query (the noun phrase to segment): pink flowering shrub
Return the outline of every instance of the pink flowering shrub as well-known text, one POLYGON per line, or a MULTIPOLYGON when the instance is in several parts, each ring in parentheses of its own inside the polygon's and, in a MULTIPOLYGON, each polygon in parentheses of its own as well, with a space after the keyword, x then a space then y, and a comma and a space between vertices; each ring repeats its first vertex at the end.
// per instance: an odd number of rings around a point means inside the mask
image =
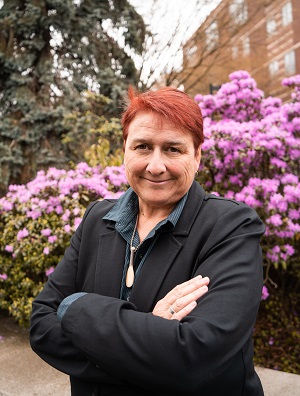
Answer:
MULTIPOLYGON (((294 100, 289 103, 283 104, 279 98, 264 98, 261 90, 257 89, 255 82, 246 71, 236 71, 229 76, 231 81, 223 85, 215 95, 198 95, 194 98, 199 104, 204 116, 204 131, 206 138, 202 148, 202 162, 199 174, 199 181, 208 191, 215 191, 223 196, 244 202, 256 210, 265 223, 267 228, 263 243, 266 267, 286 268, 299 248, 300 214, 299 209, 300 197, 299 168, 300 141, 299 137, 300 129, 300 103, 297 95, 292 95, 294 100)), ((300 86, 300 76, 295 76, 284 80, 283 84, 293 86, 298 93, 300 86)))
POLYGON ((0 308, 7 310, 22 324, 27 325, 31 309, 31 304, 33 299, 41 289, 44 283, 62 256, 70 241, 71 236, 79 225, 86 207, 92 201, 105 198, 118 198, 127 187, 127 182, 123 166, 117 167, 107 167, 103 171, 98 167, 92 168, 85 163, 81 163, 73 170, 59 170, 51 167, 47 172, 42 171, 38 172, 37 177, 26 185, 11 185, 6 196, 0 199, 0 308))

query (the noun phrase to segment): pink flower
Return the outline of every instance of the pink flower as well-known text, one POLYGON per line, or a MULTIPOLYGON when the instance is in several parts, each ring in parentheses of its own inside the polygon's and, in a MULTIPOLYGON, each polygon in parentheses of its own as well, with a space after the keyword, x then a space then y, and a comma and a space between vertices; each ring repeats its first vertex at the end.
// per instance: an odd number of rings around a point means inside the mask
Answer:
POLYGON ((269 293, 267 287, 264 285, 262 289, 262 291, 261 300, 265 300, 269 297, 269 293))
POLYGON ((280 246, 276 245, 272 248, 272 251, 275 253, 279 253, 280 251, 280 246))
POLYGON ((50 247, 44 247, 43 252, 43 254, 48 255, 50 251, 49 248, 50 247))
POLYGON ((13 246, 9 245, 6 245, 5 248, 6 251, 12 253, 13 251, 13 246))
POLYGON ((52 234, 52 230, 49 228, 44 228, 41 232, 42 235, 47 236, 51 235, 52 234))
POLYGON ((26 213, 29 218, 36 219, 40 217, 42 215, 41 211, 33 210, 29 211, 26 212, 28 213, 26 213))
POLYGON ((286 253, 288 256, 292 256, 295 252, 294 248, 290 245, 289 244, 285 244, 284 247, 285 251, 286 249, 286 253))
POLYGON ((71 213, 69 209, 65 209, 67 210, 65 212, 62 216, 63 221, 68 221, 70 214, 71 213))
POLYGON ((1 205, 4 211, 8 211, 12 210, 14 205, 13 203, 9 201, 4 198, 1 198, 0 203, 0 207, 1 209, 1 205))
POLYGON ((59 214, 63 213, 63 207, 60 205, 56 206, 56 209, 55 210, 57 214, 59 214))
POLYGON ((0 279, 4 280, 8 280, 6 279, 8 278, 6 274, 0 274, 0 279))
POLYGON ((75 231, 77 229, 80 224, 82 220, 82 218, 77 217, 74 219, 74 223, 75 231))
POLYGON ((73 214, 76 216, 80 213, 80 209, 78 208, 74 208, 73 210, 73 214))
POLYGON ((28 236, 29 234, 28 230, 25 228, 21 229, 23 230, 18 231, 17 235, 17 239, 18 241, 28 236))
POLYGON ((68 233, 71 231, 71 226, 68 224, 67 223, 64 227, 65 232, 68 233))
POLYGON ((52 266, 50 268, 45 271, 45 273, 47 277, 52 273, 53 273, 55 268, 52 266))
POLYGON ((53 243, 57 240, 57 236, 55 235, 51 236, 48 237, 48 242, 52 244, 53 243))
POLYGON ((290 209, 289 212, 289 218, 294 220, 298 220, 300 217, 300 211, 295 209, 290 209))
POLYGON ((47 229, 43 229, 41 232, 41 233, 43 236, 47 236, 47 237, 51 235, 52 231, 50 228, 45 228, 47 229))
POLYGON ((282 225, 282 220, 280 215, 278 214, 276 214, 271 216, 265 221, 269 224, 271 224, 276 227, 282 225))

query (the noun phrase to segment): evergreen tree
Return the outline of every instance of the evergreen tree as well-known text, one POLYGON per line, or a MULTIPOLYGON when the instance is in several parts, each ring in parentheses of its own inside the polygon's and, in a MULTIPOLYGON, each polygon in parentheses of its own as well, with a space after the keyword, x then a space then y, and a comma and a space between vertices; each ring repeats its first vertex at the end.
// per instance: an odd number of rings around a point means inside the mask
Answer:
POLYGON ((144 21, 127 0, 4 0, 0 1, 0 193, 4 191, 9 183, 23 183, 29 180, 40 168, 52 166, 64 166, 69 160, 60 138, 65 131, 64 117, 72 111, 84 111, 86 105, 83 91, 88 90, 110 99, 110 116, 118 116, 118 101, 128 84, 137 84, 136 69, 130 55, 141 52, 145 31, 144 21))

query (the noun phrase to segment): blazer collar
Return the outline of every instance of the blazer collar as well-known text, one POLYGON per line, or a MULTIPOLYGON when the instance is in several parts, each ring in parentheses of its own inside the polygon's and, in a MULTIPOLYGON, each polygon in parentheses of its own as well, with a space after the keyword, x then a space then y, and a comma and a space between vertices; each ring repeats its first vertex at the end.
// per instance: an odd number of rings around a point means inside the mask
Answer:
POLYGON ((205 192, 198 182, 194 181, 190 189, 185 206, 179 219, 173 231, 173 235, 181 235, 185 236, 189 235, 191 229, 201 207, 205 196, 205 192))

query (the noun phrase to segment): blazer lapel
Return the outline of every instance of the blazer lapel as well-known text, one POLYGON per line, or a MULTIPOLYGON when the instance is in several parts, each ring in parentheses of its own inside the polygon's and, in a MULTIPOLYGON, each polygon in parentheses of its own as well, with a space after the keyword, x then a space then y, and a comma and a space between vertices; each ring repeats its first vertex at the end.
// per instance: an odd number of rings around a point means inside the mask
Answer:
POLYGON ((98 248, 98 257, 96 269, 94 289, 95 293, 119 298, 120 293, 122 276, 125 257, 126 243, 122 237, 118 233, 114 228, 106 233, 100 235, 100 238, 98 248))
POLYGON ((152 309, 155 298, 169 270, 181 249, 182 245, 174 238, 172 234, 161 234, 154 246, 150 254, 146 260, 133 287, 130 297, 130 301, 135 304, 139 311, 148 312, 152 309))

